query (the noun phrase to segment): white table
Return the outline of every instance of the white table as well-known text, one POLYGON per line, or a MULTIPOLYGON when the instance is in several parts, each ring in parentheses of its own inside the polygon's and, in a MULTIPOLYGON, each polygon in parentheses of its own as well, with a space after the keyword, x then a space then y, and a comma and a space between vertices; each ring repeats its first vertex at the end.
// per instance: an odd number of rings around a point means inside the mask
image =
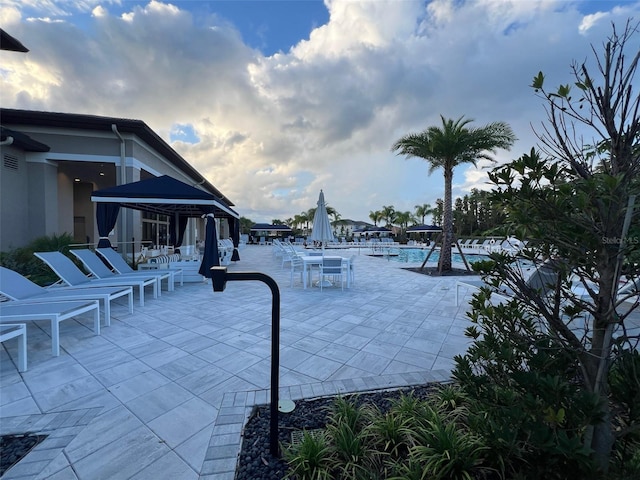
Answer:
POLYGON ((303 288, 307 289, 308 278, 310 278, 311 272, 311 268, 315 266, 319 267, 323 263, 323 259, 341 260, 343 268, 346 268, 347 272, 347 288, 350 288, 350 281, 351 277, 350 272, 350 259, 345 257, 337 256, 325 256, 316 255, 312 256, 301 256, 303 264, 303 288))

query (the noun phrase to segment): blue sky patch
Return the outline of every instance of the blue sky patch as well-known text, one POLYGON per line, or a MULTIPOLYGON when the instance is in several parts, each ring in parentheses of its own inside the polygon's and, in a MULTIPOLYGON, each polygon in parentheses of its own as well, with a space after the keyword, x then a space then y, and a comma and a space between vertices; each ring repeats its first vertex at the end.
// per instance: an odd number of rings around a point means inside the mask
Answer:
POLYGON ((186 143, 194 144, 199 143, 200 139, 197 135, 194 128, 192 124, 173 124, 170 134, 170 142, 180 141, 186 143))

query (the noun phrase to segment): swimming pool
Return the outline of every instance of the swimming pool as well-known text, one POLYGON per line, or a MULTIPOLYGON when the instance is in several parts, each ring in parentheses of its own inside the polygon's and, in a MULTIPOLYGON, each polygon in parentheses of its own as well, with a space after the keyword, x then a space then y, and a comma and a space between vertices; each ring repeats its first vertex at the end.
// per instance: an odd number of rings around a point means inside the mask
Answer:
MULTIPOLYGON (((422 263, 431 249, 390 247, 388 248, 379 248, 374 251, 373 255, 396 262, 405 263, 422 263)), ((465 254, 466 260, 471 263, 482 260, 488 260, 489 256, 474 254, 465 254)), ((435 250, 431 255, 428 264, 437 263, 439 259, 439 250, 435 250)), ((452 252, 452 262, 463 263, 462 257, 456 252, 452 252)))

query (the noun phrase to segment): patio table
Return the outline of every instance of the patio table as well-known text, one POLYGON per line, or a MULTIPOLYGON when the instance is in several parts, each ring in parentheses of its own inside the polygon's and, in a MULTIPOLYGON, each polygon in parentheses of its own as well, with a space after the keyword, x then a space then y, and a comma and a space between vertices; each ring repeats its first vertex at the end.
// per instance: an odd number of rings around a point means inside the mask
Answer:
MULTIPOLYGON (((314 265, 318 267, 323 263, 323 259, 333 259, 335 260, 340 259, 342 262, 343 268, 346 268, 348 273, 350 266, 350 258, 346 258, 341 256, 322 256, 319 255, 315 256, 301 256, 303 263, 303 288, 307 289, 307 283, 310 283, 311 270, 314 265)), ((351 275, 347 273, 347 288, 350 288, 350 283, 351 275)))

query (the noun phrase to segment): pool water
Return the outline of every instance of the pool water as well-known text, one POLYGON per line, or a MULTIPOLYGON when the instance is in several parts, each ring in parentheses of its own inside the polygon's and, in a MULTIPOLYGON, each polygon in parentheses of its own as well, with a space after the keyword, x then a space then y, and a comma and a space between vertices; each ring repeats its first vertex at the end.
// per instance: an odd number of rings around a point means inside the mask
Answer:
MULTIPOLYGON (((390 261, 405 263, 422 263, 431 249, 409 248, 392 248, 385 248, 374 251, 375 255, 381 255, 390 261)), ((490 258, 486 255, 470 254, 465 254, 466 261, 470 263, 482 260, 487 260, 490 258)), ((437 263, 439 259, 439 251, 435 250, 431 255, 428 263, 437 263)), ((463 263, 462 258, 459 253, 452 252, 452 262, 463 263)))

